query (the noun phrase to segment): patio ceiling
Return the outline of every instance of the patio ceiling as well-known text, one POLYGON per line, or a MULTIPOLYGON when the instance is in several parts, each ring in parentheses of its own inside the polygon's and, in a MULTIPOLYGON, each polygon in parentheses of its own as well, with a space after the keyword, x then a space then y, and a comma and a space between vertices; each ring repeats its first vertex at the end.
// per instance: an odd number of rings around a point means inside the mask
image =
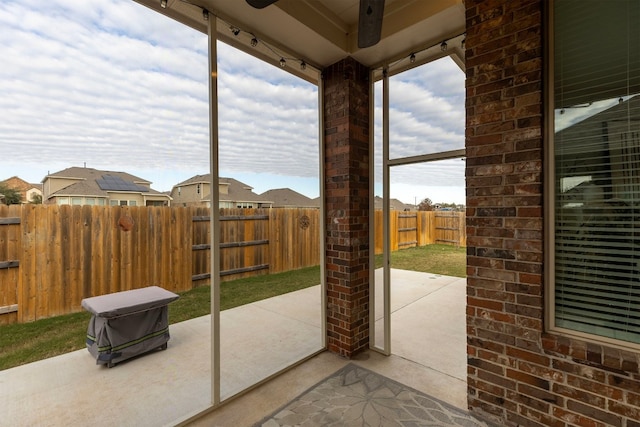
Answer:
POLYGON ((371 68, 379 68, 386 64, 398 63, 397 71, 422 64, 449 54, 462 68, 464 53, 460 46, 465 28, 464 0, 386 0, 380 42, 371 47, 361 49, 357 47, 359 0, 279 0, 263 9, 253 8, 244 0, 168 0, 165 8, 161 7, 161 0, 134 0, 139 3, 206 34, 208 24, 203 18, 202 10, 206 9, 211 17, 217 16, 218 39, 224 42, 276 66, 280 66, 280 58, 286 58, 286 70, 307 80, 316 83, 318 76, 318 71, 348 56, 371 68), (444 52, 439 48, 442 41, 448 41, 448 49, 444 52), (408 61, 410 53, 415 53, 415 62, 408 61), (252 46, 251 40, 255 37, 259 42, 256 46, 252 46), (305 70, 299 65, 302 61, 308 65, 305 70), (240 30, 236 35, 230 27, 240 30))

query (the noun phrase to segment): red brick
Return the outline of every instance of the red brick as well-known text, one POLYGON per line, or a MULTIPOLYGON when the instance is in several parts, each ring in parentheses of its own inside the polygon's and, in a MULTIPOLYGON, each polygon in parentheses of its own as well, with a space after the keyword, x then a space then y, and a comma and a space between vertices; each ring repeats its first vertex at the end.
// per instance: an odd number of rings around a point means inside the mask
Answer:
POLYGON ((499 397, 504 397, 505 391, 502 387, 477 379, 469 379, 469 385, 474 389, 481 390, 487 393, 489 393, 499 397))
POLYGON ((497 374, 504 375, 504 366, 493 363, 488 362, 488 361, 475 358, 469 358, 468 361, 468 365, 479 369, 497 374))
POLYGON ((544 423, 534 421, 530 418, 521 416, 520 414, 508 413, 507 416, 507 420, 513 423, 518 427, 550 427, 548 426, 557 427, 565 427, 563 423, 557 421, 553 421, 550 416, 547 416, 540 414, 540 417, 542 417, 544 423))
MULTIPOLYGON (((593 381, 585 378, 568 375, 567 378, 567 385, 574 387, 616 400, 623 400, 623 394, 622 390, 605 385, 601 382, 593 381)), ((599 380, 603 376, 602 372, 596 372, 594 378, 599 380)))
POLYGON ((582 415, 590 419, 600 421, 611 426, 622 426, 622 418, 618 415, 613 414, 577 401, 569 400, 567 403, 567 409, 582 415))
POLYGON ((637 393, 640 393, 640 380, 622 376, 616 375, 609 375, 607 383, 612 386, 623 388, 623 389, 637 393))
POLYGON ((550 390, 550 382, 547 380, 524 372, 511 369, 507 369, 507 377, 516 381, 524 383, 540 388, 544 390, 550 390))
POLYGON ((328 349, 348 358, 368 347, 368 252, 368 180, 355 179, 359 176, 368 176, 368 161, 362 161, 368 157, 368 114, 355 106, 368 104, 368 69, 349 57, 325 70, 325 132, 327 136, 325 149, 326 205, 327 254, 326 279, 328 290, 328 349))
POLYGON ((606 427, 607 425, 603 423, 588 418, 570 411, 568 411, 562 408, 554 407, 553 410, 553 414, 556 418, 565 422, 569 425, 573 426, 574 425, 582 427, 606 427))
POLYGON ((523 405, 533 409, 544 413, 549 412, 550 403, 534 398, 529 394, 518 392, 511 391, 507 393, 507 399, 516 402, 520 405, 523 405))
POLYGON ((547 367, 551 366, 551 361, 549 357, 542 355, 523 350, 518 348, 508 347, 506 354, 511 357, 513 357, 520 360, 524 360, 538 365, 547 367))
POLYGON ((560 384, 554 384, 553 388, 553 392, 559 395, 579 401, 598 408, 605 409, 607 400, 603 397, 593 393, 586 392, 582 390, 560 384))
POLYGON ((534 425, 539 425, 533 422, 535 421, 540 423, 545 426, 550 427, 567 427, 563 422, 553 418, 553 417, 546 413, 542 413, 531 408, 524 406, 520 406, 518 415, 529 422, 522 424, 523 426, 534 425))

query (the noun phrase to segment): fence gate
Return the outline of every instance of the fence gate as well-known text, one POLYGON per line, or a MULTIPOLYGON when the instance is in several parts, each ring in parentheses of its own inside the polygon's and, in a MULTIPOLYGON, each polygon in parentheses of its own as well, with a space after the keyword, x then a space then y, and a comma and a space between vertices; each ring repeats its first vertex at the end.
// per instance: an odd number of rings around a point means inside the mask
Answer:
POLYGON ((0 324, 14 323, 17 319, 18 303, 19 269, 21 229, 20 206, 18 205, 5 206, 0 204, 0 324))
POLYGON ((454 244, 456 247, 460 247, 461 235, 461 217, 457 212, 449 211, 436 211, 435 216, 435 223, 436 235, 435 239, 436 243, 454 244))

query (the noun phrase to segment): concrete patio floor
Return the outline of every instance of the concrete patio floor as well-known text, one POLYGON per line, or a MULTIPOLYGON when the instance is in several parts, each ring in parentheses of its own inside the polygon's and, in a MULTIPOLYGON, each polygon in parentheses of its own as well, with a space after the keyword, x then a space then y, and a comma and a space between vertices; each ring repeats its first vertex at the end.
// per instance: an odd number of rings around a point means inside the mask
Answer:
MULTIPOLYGON (((321 351, 320 286, 310 288, 221 312, 221 394, 223 399, 233 396, 252 384, 269 378, 275 373, 296 364, 292 369, 229 401, 204 417, 193 420, 192 416, 210 405, 210 317, 206 316, 171 325, 169 349, 124 362, 111 369, 98 365, 85 349, 0 372, 0 425, 58 426, 81 425, 122 426, 151 426, 185 424, 208 426, 250 426, 350 362, 325 351, 300 364, 296 362, 321 351)), ((353 362, 460 408, 466 408, 466 376, 465 279, 392 269, 392 356, 386 357, 374 351, 365 352, 353 362)))

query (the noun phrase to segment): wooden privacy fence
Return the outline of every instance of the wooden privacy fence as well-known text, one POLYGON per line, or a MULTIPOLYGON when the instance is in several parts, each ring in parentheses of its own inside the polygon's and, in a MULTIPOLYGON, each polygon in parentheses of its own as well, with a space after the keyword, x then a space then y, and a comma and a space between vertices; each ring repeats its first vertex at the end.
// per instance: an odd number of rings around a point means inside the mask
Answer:
POLYGON ((0 270, 0 307, 4 307, 8 316, 0 315, 0 324, 12 321, 25 322, 81 310, 81 300, 86 297, 153 285, 176 291, 191 289, 191 242, 188 238, 191 226, 191 213, 187 210, 140 207, 64 206, 46 205, 24 205, 18 206, 0 207, 0 219, 11 222, 10 226, 0 226, 0 261, 15 261, 13 267, 0 270))
MULTIPOLYGON (((62 206, 50 205, 0 205, 0 323, 25 322, 81 310, 81 300, 86 297, 154 285, 176 292, 181 292, 210 283, 210 209, 193 207, 62 206)), ((276 273, 316 265, 320 263, 319 209, 222 209, 220 225, 220 280, 228 280, 260 274, 276 273)), ((391 211, 391 250, 436 243, 466 245, 464 214, 452 212, 399 212, 391 211)), ((382 213, 376 210, 376 253, 382 253, 382 213)))
MULTIPOLYGON (((464 212, 444 211, 411 211, 407 212, 395 211, 390 211, 390 246, 392 251, 418 246, 423 246, 431 244, 448 244, 458 246, 466 246, 466 218, 464 212)), ((383 254, 383 214, 382 210, 375 210, 375 254, 383 254)))
MULTIPOLYGON (((28 205, 0 206, 0 323, 25 322, 81 310, 81 300, 87 297, 154 285, 176 292, 182 292, 210 282, 210 234, 209 209, 190 207, 127 207, 28 205)), ((221 247, 221 277, 226 280, 257 274, 273 273, 319 264, 319 215, 317 209, 282 210, 222 209, 220 231, 221 247)))
MULTIPOLYGON (((259 274, 283 272, 319 264, 320 257, 319 224, 319 209, 222 209, 220 221, 220 246, 221 250, 220 265, 221 280, 229 280, 252 276, 259 274)), ((193 221, 193 233, 192 237, 194 245, 193 274, 194 286, 209 284, 211 268, 210 263, 210 235, 209 208, 197 208, 193 221)))

